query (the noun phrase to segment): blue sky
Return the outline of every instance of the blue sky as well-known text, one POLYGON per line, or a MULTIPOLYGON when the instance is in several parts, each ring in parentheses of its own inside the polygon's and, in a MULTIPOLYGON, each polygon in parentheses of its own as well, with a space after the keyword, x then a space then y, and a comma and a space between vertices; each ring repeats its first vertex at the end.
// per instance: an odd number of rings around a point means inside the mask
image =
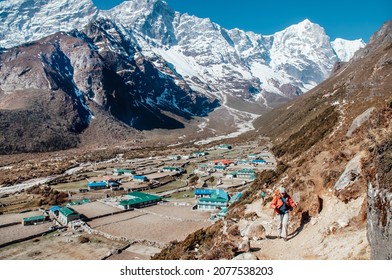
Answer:
MULTIPOLYGON (((375 0, 369 1, 355 0, 302 1, 304 0, 288 1, 283 0, 273 1, 251 0, 166 0, 173 10, 203 18, 209 18, 214 22, 227 29, 238 28, 247 31, 252 31, 264 35, 269 35, 282 30, 291 25, 299 22, 307 18, 311 21, 320 25, 324 28, 333 41, 334 38, 354 39, 362 38, 366 43, 372 34, 379 29, 386 20, 392 19, 392 0, 375 0)), ((93 0, 99 9, 108 9, 124 1, 122 0, 93 0)))

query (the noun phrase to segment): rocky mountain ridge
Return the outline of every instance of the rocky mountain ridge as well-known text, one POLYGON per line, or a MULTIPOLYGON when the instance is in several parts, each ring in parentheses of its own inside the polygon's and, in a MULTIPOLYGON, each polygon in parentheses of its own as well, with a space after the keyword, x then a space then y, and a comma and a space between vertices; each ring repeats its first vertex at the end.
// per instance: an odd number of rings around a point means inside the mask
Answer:
POLYGON ((175 12, 162 0, 126 1, 108 11, 99 11, 90 0, 76 1, 54 1, 50 0, 32 1, 9 0, 0 3, 2 34, 0 46, 9 47, 41 38, 59 31, 69 31, 75 28, 82 29, 87 23, 103 17, 111 19, 120 26, 132 31, 146 58, 156 62, 156 66, 161 66, 159 61, 172 64, 176 71, 194 90, 223 99, 221 92, 230 93, 269 106, 268 102, 278 98, 291 98, 308 90, 327 78, 335 62, 349 59, 355 51, 366 44, 360 40, 354 42, 343 40, 330 41, 323 28, 307 20, 272 35, 266 36, 236 29, 228 30, 209 20, 175 12), (39 24, 44 21, 45 25, 39 24), (332 48, 336 45, 337 49, 332 48))
POLYGON ((115 117, 114 122, 120 121, 128 125, 130 129, 147 130, 159 128, 172 129, 185 127, 182 122, 194 116, 205 116, 217 106, 220 102, 208 98, 174 82, 172 78, 156 69, 152 63, 144 59, 131 37, 118 32, 118 27, 109 20, 102 19, 90 24, 82 31, 73 31, 67 34, 61 32, 32 43, 5 50, 0 56, 0 107, 2 115, 1 121, 3 134, 1 138, 2 153, 21 151, 34 152, 54 149, 58 146, 65 148, 75 147, 79 141, 78 135, 95 122, 101 123, 101 118, 95 118, 105 112, 115 117), (31 111, 37 112, 36 117, 30 120, 31 128, 26 124, 23 118, 13 118, 15 114, 26 114, 31 111), (34 146, 26 145, 24 139, 42 139, 42 141, 34 141, 34 146), (59 143, 51 143, 52 133, 64 136, 54 141, 59 143), (60 134, 58 130, 52 131, 54 126, 66 134, 60 134), (66 108, 69 113, 60 113, 66 108), (70 136, 73 140, 67 141, 70 136))

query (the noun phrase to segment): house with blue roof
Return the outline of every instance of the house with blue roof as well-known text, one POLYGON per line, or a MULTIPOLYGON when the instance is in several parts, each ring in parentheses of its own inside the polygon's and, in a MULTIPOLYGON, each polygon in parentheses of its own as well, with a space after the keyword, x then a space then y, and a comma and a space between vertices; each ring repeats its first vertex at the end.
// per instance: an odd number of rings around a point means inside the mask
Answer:
POLYGON ((148 178, 146 176, 142 175, 133 175, 133 180, 137 182, 147 182, 148 180, 148 178))
POLYGON ((223 207, 217 214, 217 218, 222 219, 224 219, 226 216, 228 212, 228 207, 223 207))
POLYGON ((257 160, 253 160, 252 163, 256 165, 265 165, 266 163, 266 161, 262 159, 255 159, 257 160))
POLYGON ((58 205, 56 205, 49 208, 49 213, 50 217, 57 217, 59 215, 59 211, 62 207, 58 205))
POLYGON ((56 205, 49 208, 50 213, 57 214, 58 214, 59 209, 61 209, 61 206, 56 205))
POLYGON ((195 198, 208 197, 210 197, 214 192, 214 190, 210 189, 204 189, 197 188, 194 192, 195 198))
POLYGON ((121 184, 119 181, 115 180, 109 180, 108 182, 108 186, 112 189, 110 190, 118 190, 121 184))
POLYGON ((108 182, 106 181, 92 181, 94 182, 89 182, 87 185, 88 189, 91 190, 95 190, 106 189, 108 186, 108 182))
POLYGON ((222 189, 216 189, 215 191, 215 195, 220 198, 224 199, 228 201, 229 200, 229 196, 227 192, 222 189))

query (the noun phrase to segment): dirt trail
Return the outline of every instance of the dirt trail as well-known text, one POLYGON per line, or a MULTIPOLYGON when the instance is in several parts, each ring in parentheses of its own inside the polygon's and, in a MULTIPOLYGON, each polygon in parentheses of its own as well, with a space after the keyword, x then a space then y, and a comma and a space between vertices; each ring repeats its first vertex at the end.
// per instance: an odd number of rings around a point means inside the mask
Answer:
POLYGON ((285 260, 318 259, 370 259, 370 250, 366 235, 366 227, 359 228, 350 225, 350 220, 359 213, 364 197, 361 197, 346 204, 340 201, 335 197, 331 195, 323 198, 325 202, 323 210, 317 217, 313 217, 308 223, 299 228, 294 228, 289 224, 289 232, 288 241, 276 238, 276 225, 273 219, 273 210, 269 208, 269 203, 262 208, 260 199, 247 207, 247 211, 257 213, 261 222, 266 225, 266 239, 258 241, 251 241, 252 252, 260 259, 285 260))

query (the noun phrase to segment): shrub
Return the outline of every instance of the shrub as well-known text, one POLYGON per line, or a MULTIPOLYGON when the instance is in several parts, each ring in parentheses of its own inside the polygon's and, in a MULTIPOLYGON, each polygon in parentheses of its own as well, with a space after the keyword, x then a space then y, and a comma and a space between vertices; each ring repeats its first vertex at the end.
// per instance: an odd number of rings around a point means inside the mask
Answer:
POLYGON ((232 225, 228 228, 227 232, 229 235, 236 236, 240 236, 240 231, 238 227, 238 225, 232 225))
POLYGON ((88 237, 83 236, 79 236, 79 242, 82 243, 88 243, 90 241, 88 237))
POLYGON ((392 97, 390 97, 390 98, 386 100, 386 104, 388 108, 392 109, 392 97))

